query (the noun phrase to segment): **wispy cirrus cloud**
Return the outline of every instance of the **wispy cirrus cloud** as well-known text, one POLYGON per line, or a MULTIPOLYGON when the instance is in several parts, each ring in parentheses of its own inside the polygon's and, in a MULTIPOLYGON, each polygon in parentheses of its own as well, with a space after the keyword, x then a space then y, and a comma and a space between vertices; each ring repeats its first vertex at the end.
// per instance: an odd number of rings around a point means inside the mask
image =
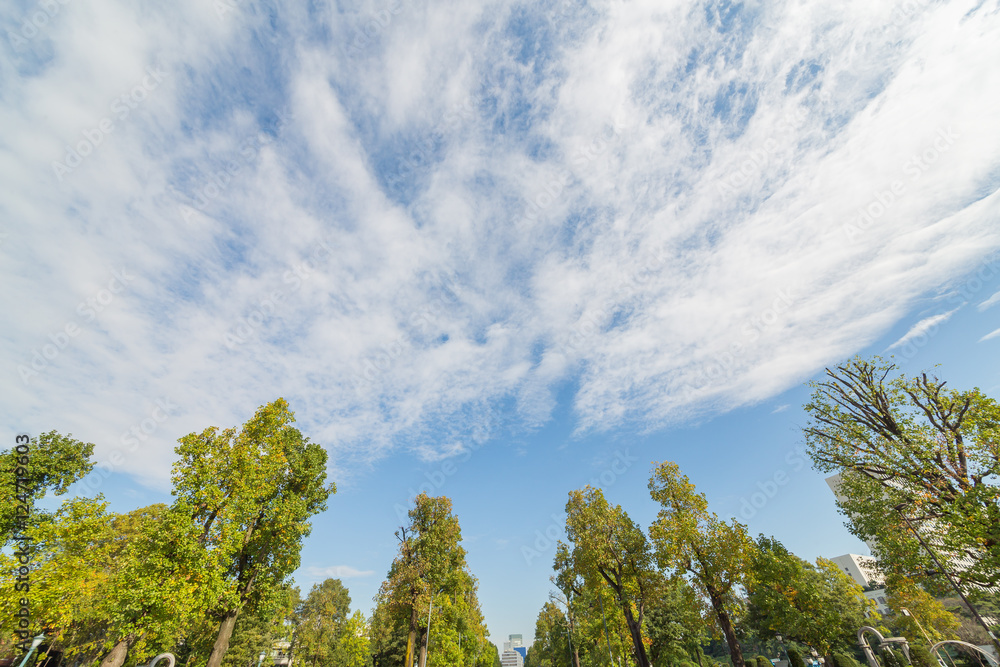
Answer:
POLYGON ((380 7, 287 6, 242 2, 221 19, 210 5, 185 1, 147 11, 117 0, 65 4, 44 33, 23 44, 4 44, 0 117, 9 140, 0 150, 4 308, 9 314, 0 343, 7 365, 5 407, 11 425, 46 422, 96 441, 100 458, 164 394, 179 403, 178 413, 125 468, 154 484, 166 485, 173 439, 192 430, 243 423, 256 406, 283 394, 314 441, 325 443, 338 476, 401 449, 429 457, 460 451, 467 434, 496 428, 498 406, 524 429, 547 423, 568 384, 578 430, 645 429, 764 400, 885 334, 916 302, 998 247, 1000 70, 1000 17, 992 2, 928 3, 909 13, 895 3, 850 2, 835 9, 806 2, 728 3, 595 2, 571 8, 506 2, 407 4, 356 49, 340 49, 380 7), (91 320, 76 310, 123 267, 136 279, 91 320), (73 151, 81 161, 60 179, 53 166, 73 151), (138 92, 150 66, 164 73, 157 87, 138 92), (68 323, 81 332, 59 346, 68 323), (125 95, 129 114, 111 110, 125 95))
POLYGON ((983 311, 995 305, 1000 302, 1000 290, 982 302, 977 305, 977 310, 983 311))
POLYGON ((374 570, 360 570, 351 566, 345 565, 338 565, 334 566, 322 567, 313 566, 304 568, 304 572, 310 580, 320 580, 330 578, 347 579, 354 578, 367 577, 374 574, 374 570))
POLYGON ((890 345, 886 350, 891 350, 902 346, 918 337, 923 336, 934 330, 949 319, 958 309, 958 308, 922 319, 915 324, 901 337, 890 345))
POLYGON ((997 329, 980 338, 978 342, 983 342, 987 340, 990 340, 999 336, 1000 336, 1000 329, 997 329))

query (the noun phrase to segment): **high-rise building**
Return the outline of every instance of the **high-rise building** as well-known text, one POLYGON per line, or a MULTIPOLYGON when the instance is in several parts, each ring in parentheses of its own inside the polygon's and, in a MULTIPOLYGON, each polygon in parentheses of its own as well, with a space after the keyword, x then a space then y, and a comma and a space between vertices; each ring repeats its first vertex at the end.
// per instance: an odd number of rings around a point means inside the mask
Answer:
MULTIPOLYGON (((507 648, 501 655, 501 663, 502 667, 524 667, 524 660, 520 652, 507 648)), ((505 641, 505 645, 511 643, 505 641)))
MULTIPOLYGON (((955 572, 960 572, 971 567, 975 562, 967 557, 951 555, 938 550, 937 556, 947 561, 949 569, 955 572)), ((924 542, 936 548, 938 541, 934 533, 934 522, 927 522, 916 528, 924 542)), ((834 474, 825 480, 840 503, 847 499, 839 493, 842 478, 840 474, 834 474)), ((877 552, 877 543, 866 540, 866 544, 873 552, 877 552)), ((987 588, 994 593, 1000 593, 1000 588, 987 588)), ((984 590, 977 586, 970 586, 966 592, 970 589, 984 590)), ((886 511, 891 511, 893 508, 887 506, 886 511)), ((837 558, 845 558, 852 555, 848 555, 837 558)), ((853 577, 854 573, 847 571, 853 577)), ((880 612, 883 606, 880 602, 880 612)))
POLYGON ((864 589, 865 596, 876 603, 879 613, 883 615, 890 613, 891 611, 887 603, 887 596, 884 584, 884 576, 874 567, 874 563, 871 558, 853 554, 846 554, 829 559, 834 563, 864 589))

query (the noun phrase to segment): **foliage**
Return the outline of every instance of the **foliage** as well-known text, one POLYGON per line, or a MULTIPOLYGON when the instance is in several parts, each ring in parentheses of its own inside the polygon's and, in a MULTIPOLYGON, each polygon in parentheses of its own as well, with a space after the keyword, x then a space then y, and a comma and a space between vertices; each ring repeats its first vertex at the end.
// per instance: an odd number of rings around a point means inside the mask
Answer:
POLYGON ((888 647, 883 649, 880 656, 883 667, 903 667, 903 662, 899 656, 890 648, 888 647))
POLYGON ((646 632, 650 640, 649 649, 650 661, 657 667, 674 664, 694 657, 703 662, 705 658, 702 652, 701 641, 706 638, 705 607, 703 602, 688 582, 680 577, 662 577, 652 596, 646 619, 646 632))
POLYGON ((569 625, 566 616, 556 604, 550 601, 545 603, 537 616, 534 634, 534 642, 530 648, 531 664, 535 667, 568 667, 572 664, 569 640, 569 625))
POLYGON ((864 540, 875 540, 880 570, 909 576, 931 567, 898 515, 903 511, 915 526, 933 534, 934 545, 947 557, 963 556, 971 560, 972 566, 957 573, 964 582, 987 586, 1000 582, 1000 489, 995 482, 1000 470, 1000 404, 977 389, 963 391, 947 389, 944 382, 925 373, 911 378, 893 375, 896 366, 878 358, 868 361, 856 358, 827 372, 828 380, 812 383, 813 395, 806 407, 812 420, 804 430, 812 461, 821 471, 842 473, 841 506, 848 516, 851 531, 864 540))
POLYGON ((299 660, 311 667, 330 667, 350 613, 351 600, 348 591, 339 579, 328 578, 324 582, 314 585, 306 598, 296 611, 297 631, 297 655, 299 660))
POLYGON ((371 664, 371 658, 370 641, 368 631, 368 626, 362 613, 357 610, 345 620, 334 651, 332 663, 333 667, 366 667, 371 664))
MULTIPOLYGON (((14 448, 0 453, 0 546, 7 545, 19 526, 16 517, 18 503, 32 506, 49 492, 57 496, 65 494, 73 483, 85 477, 93 468, 92 456, 94 445, 76 440, 70 436, 63 436, 51 430, 30 440, 27 455, 19 454, 14 448), (15 482, 18 475, 26 480, 22 486, 18 486, 15 482)), ((51 520, 52 514, 41 508, 32 507, 29 517, 22 522, 25 526, 51 520)))
POLYGON ((860 663, 853 657, 849 654, 844 652, 833 652, 834 667, 862 667, 860 663))
MULTIPOLYGON (((246 610, 239 617, 235 625, 230 645, 223 662, 223 667, 256 667, 261 651, 269 652, 276 641, 289 639, 289 625, 293 623, 295 610, 301 602, 299 588, 284 584, 260 604, 246 610)), ((207 647, 203 644, 198 652, 207 655, 211 647, 210 642, 207 647)), ((211 638, 211 628, 206 628, 211 638)), ((181 654, 177 660, 182 660, 181 654)))
POLYGON ((742 651, 733 626, 733 615, 741 612, 743 605, 738 589, 747 583, 754 546, 743 525, 735 521, 727 523, 708 511, 705 495, 696 492, 694 486, 674 462, 663 462, 655 468, 649 483, 651 497, 663 506, 650 530, 658 563, 665 568, 672 568, 680 575, 689 575, 697 588, 709 601, 716 621, 729 646, 731 660, 736 667, 744 667, 742 651))
POLYGON ((792 647, 788 647, 786 650, 789 662, 789 667, 805 667, 805 663, 802 656, 796 648, 792 647))
POLYGON ((376 665, 401 665, 412 661, 417 649, 427 652, 427 666, 468 664, 489 659, 488 633, 477 598, 478 581, 468 571, 458 518, 453 515, 450 499, 419 494, 409 514, 411 524, 398 530, 399 551, 375 599, 377 603, 371 626, 371 641, 376 665), (427 634, 429 617, 431 621, 431 635, 427 634))
POLYGON ((945 639, 955 639, 961 621, 947 610, 944 605, 924 590, 912 579, 905 577, 890 578, 888 590, 888 604, 891 609, 899 611, 905 609, 909 612, 909 616, 899 613, 894 616, 892 626, 897 634, 919 641, 928 639, 932 644, 945 639))
POLYGON ((605 499, 601 490, 588 485, 584 489, 570 492, 566 508, 567 517, 566 532, 571 544, 572 570, 578 573, 590 587, 607 585, 615 595, 615 601, 622 611, 629 632, 635 663, 641 667, 648 667, 649 663, 642 631, 643 621, 647 605, 658 578, 651 556, 649 542, 641 529, 620 506, 611 506, 605 499))
POLYGON ((748 589, 748 609, 747 624, 762 637, 769 638, 781 633, 790 639, 816 648, 824 654, 834 648, 846 649, 854 645, 857 628, 879 621, 875 604, 864 596, 863 589, 833 563, 821 557, 814 566, 792 554, 777 540, 760 535, 752 560, 752 582, 748 589))
POLYGON ((310 533, 309 517, 326 509, 326 500, 335 490, 335 484, 325 485, 327 452, 320 446, 312 443, 290 424, 295 420, 285 400, 280 398, 262 408, 239 430, 232 428, 221 431, 214 427, 182 437, 176 450, 180 458, 173 466, 172 478, 178 506, 190 508, 207 568, 222 575, 214 612, 220 623, 218 636, 208 661, 208 667, 218 667, 224 657, 238 613, 248 604, 259 604, 259 598, 272 594, 298 566, 302 539, 310 533))
POLYGON ((929 647, 919 643, 910 643, 910 656, 912 667, 939 667, 938 663, 931 655, 929 651, 929 647))

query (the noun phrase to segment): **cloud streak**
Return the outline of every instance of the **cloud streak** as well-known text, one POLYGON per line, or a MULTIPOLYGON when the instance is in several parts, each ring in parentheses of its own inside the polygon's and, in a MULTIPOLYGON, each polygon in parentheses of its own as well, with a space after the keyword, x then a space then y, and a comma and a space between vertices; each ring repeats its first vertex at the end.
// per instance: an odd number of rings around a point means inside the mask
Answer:
POLYGON ((579 7, 410 3, 383 22, 376 4, 339 14, 333 5, 298 8, 239 2, 220 20, 211 6, 183 1, 146 15, 126 2, 69 3, 28 43, 4 45, 0 118, 10 140, 0 151, 3 277, 4 336, 8 423, 29 426, 57 416, 55 427, 91 438, 105 457, 160 396, 171 396, 179 410, 125 466, 152 484, 166 485, 173 440, 187 432, 245 422, 256 406, 283 394, 310 438, 326 445, 338 476, 402 450, 430 459, 459 451, 470 433, 493 429, 498 405, 524 429, 549 421, 567 385, 578 431, 643 430, 762 401, 875 340, 908 313, 921 296, 940 290, 997 247, 1000 89, 1000 17, 993 3, 927 3, 908 13, 893 3, 851 2, 836 11, 810 3, 592 3, 579 7), (108 283, 107 266, 126 266, 135 279, 40 375, 23 382, 16 371, 108 283), (125 95, 133 100, 150 67, 164 74, 62 181, 53 172, 125 95))

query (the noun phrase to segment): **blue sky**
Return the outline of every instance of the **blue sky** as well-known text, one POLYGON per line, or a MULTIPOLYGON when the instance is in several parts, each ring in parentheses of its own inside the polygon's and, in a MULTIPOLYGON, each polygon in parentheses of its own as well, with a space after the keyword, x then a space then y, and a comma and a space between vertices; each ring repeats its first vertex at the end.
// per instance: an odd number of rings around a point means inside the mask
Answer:
POLYGON ((0 10, 0 231, 4 421, 10 433, 58 430, 95 443, 97 459, 122 461, 96 486, 121 511, 167 499, 175 439, 209 425, 240 425, 262 404, 284 395, 307 436, 326 446, 339 492, 316 523, 295 579, 303 586, 340 575, 366 612, 395 552, 399 509, 423 483, 454 500, 494 641, 531 630, 548 588, 551 558, 567 492, 595 480, 645 526, 657 511, 645 490, 652 460, 676 459, 722 515, 740 517, 809 559, 865 549, 842 528, 830 491, 800 455, 804 382, 852 354, 895 354, 910 372, 934 366, 956 386, 979 386, 996 396, 1000 321, 1000 8, 992 2, 845 2, 835 9, 809 2, 454 3, 417 0, 288 6, 241 0, 160 4, 68 0, 54 3, 8 2, 0 10), (123 433, 145 427, 144 440, 131 451, 123 433))

